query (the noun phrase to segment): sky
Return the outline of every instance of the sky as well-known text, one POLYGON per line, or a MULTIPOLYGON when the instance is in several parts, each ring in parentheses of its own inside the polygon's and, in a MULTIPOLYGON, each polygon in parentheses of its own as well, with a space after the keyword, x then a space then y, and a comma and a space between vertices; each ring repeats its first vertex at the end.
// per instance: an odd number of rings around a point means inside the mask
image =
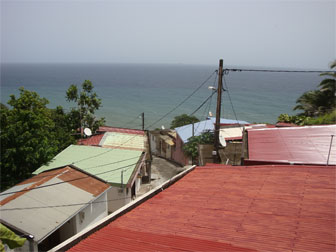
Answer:
POLYGON ((330 0, 238 0, 234 1, 224 0, 112 0, 108 1, 94 0, 45 0, 41 1, 23 0, 1 0, 1 63, 8 63, 155 63, 217 65, 221 57, 225 65, 240 66, 259 66, 310 69, 327 69, 330 62, 336 59, 336 0, 330 0))

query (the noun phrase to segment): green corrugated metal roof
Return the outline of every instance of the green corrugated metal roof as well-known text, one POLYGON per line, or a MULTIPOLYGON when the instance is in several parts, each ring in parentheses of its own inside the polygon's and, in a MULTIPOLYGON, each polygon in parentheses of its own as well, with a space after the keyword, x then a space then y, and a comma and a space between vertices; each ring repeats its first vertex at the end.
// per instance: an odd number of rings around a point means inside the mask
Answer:
POLYGON ((45 171, 61 167, 68 165, 72 165, 109 183, 116 184, 121 184, 121 173, 123 169, 123 184, 127 184, 138 161, 143 151, 119 149, 114 149, 98 147, 77 145, 70 145, 70 146, 57 155, 46 165, 42 166, 32 174, 38 174, 45 171))
POLYGON ((130 134, 117 132, 106 132, 100 143, 100 145, 105 146, 118 148, 127 149, 133 149, 144 150, 144 148, 145 136, 143 135, 130 134))

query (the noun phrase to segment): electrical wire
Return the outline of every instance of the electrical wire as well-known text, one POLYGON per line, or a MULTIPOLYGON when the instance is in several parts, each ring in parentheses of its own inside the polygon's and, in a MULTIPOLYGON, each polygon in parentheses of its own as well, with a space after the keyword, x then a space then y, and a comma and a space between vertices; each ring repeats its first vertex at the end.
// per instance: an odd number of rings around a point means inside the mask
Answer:
MULTIPOLYGON (((168 112, 163 116, 147 127, 146 130, 154 125, 163 119, 183 104, 199 90, 204 84, 208 82, 208 81, 217 71, 216 69, 206 80, 202 82, 200 86, 199 86, 188 96, 181 102, 171 110, 168 112)), ((22 192, 31 190, 36 189, 48 187, 72 181, 82 179, 89 177, 91 176, 89 175, 87 176, 70 180, 42 186, 36 187, 31 189, 27 189, 16 191, 5 193, 0 194, 0 196, 22 192)), ((114 150, 115 149, 110 149, 105 152, 79 160, 73 162, 69 165, 74 165, 77 163, 93 158, 103 155, 114 150)), ((91 174, 94 176, 100 175, 106 173, 122 169, 123 168, 137 164, 138 162, 137 163, 112 170, 109 171, 96 174, 91 174)), ((134 136, 126 141, 120 145, 115 147, 120 147, 131 140, 137 136, 134 136)), ((90 168, 95 168, 100 166, 95 166, 97 167, 92 167, 90 168)), ((107 165, 109 164, 104 164, 107 165)))
POLYGON ((200 108, 202 108, 205 103, 210 99, 211 99, 214 94, 218 92, 216 91, 214 92, 212 92, 212 93, 209 97, 208 96, 206 100, 201 103, 201 105, 199 105, 195 111, 188 115, 190 116, 194 115, 200 108))
POLYGON ((13 208, 1 209, 0 207, 0 212, 9 211, 27 210, 39 209, 50 208, 56 208, 67 207, 83 205, 83 206, 86 205, 97 204, 104 203, 112 201, 116 201, 121 200, 130 199, 133 197, 127 197, 125 198, 121 198, 108 200, 92 202, 78 203, 69 204, 57 205, 45 206, 31 207, 13 208))
POLYGON ((172 109, 165 114, 160 118, 146 128, 146 130, 159 122, 167 116, 173 112, 183 104, 197 92, 203 85, 209 81, 216 72, 218 70, 215 70, 205 81, 201 83, 201 85, 197 87, 194 91, 181 102, 178 104, 172 109))
POLYGON ((225 74, 231 71, 232 72, 260 72, 283 73, 323 73, 327 72, 336 73, 335 71, 331 71, 329 70, 325 71, 311 70, 279 70, 261 69, 247 69, 229 68, 225 68, 227 69, 223 69, 223 71, 225 74))
MULTIPOLYGON (((92 176, 96 176, 120 170, 127 167, 130 167, 124 170, 128 170, 128 169, 141 162, 138 162, 125 166, 119 167, 115 169, 99 173, 76 178, 64 181, 51 184, 40 186, 28 189, 24 189, 5 193, 1 193, 0 196, 2 196, 17 193, 22 192, 39 189, 44 188, 61 184, 75 181, 87 178, 92 176)), ((84 169, 83 171, 85 171, 84 169)))

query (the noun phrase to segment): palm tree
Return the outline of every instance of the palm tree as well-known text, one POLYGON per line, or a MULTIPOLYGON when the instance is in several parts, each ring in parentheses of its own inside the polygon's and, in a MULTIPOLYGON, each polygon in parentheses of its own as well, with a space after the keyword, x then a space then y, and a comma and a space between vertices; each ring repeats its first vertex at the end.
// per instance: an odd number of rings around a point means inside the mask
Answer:
MULTIPOLYGON (((331 78, 323 79, 319 85, 320 90, 315 90, 306 92, 298 98, 296 102, 297 104, 293 110, 301 110, 305 111, 300 115, 311 116, 317 116, 325 114, 330 112, 336 108, 335 95, 336 95, 335 91, 336 83, 336 72, 330 72, 322 73, 321 76, 327 76, 331 78)), ((330 66, 331 70, 336 67, 336 59, 330 66)))

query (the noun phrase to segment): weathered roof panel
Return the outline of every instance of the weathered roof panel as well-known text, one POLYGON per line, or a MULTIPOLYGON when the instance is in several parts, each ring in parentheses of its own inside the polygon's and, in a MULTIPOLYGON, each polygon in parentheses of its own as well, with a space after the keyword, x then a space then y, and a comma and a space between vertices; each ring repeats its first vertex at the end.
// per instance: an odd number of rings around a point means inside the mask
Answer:
POLYGON ((332 135, 335 135, 336 131, 336 125, 329 125, 327 126, 313 126, 297 127, 281 128, 259 129, 252 129, 248 130, 248 140, 249 160, 256 162, 277 162, 297 164, 305 164, 326 165, 330 148, 329 164, 336 165, 336 136, 331 144, 332 135))
POLYGON ((335 190, 336 180, 335 167, 319 166, 297 166, 289 165, 275 166, 271 165, 242 167, 238 166, 208 165, 204 167, 199 167, 166 189, 75 245, 70 251, 128 250, 133 251, 139 250, 148 251, 219 251, 246 251, 250 250, 265 251, 335 251, 335 201, 336 197, 335 190))
MULTIPOLYGON (((30 189, 30 190, 18 192, 10 195, 0 202, 1 219, 12 225, 33 235, 35 241, 40 242, 74 215, 87 204, 110 187, 102 182, 87 175, 68 167, 55 171, 45 172, 34 177, 34 179, 28 179, 29 183, 20 183, 26 187, 21 189, 30 189), (66 182, 66 179, 76 179, 76 181, 66 182), (42 186, 44 188, 32 189, 38 186, 42 186), (72 205, 75 203, 84 203, 77 205, 72 205), (50 207, 52 206, 60 206, 58 207, 50 207)), ((9 190, 2 193, 10 192, 9 190)))
POLYGON ((45 171, 69 165, 74 166, 109 183, 118 184, 127 184, 127 183, 131 177, 133 171, 136 167, 139 160, 142 154, 142 151, 136 150, 114 149, 105 148, 90 146, 70 145, 70 146, 57 155, 48 164, 41 167, 34 172, 35 175, 45 171), (121 174, 123 174, 123 179, 121 179, 121 174))
POLYGON ((104 147, 116 148, 120 149, 139 150, 143 151, 145 148, 145 136, 143 135, 138 134, 134 134, 115 132, 105 132, 104 136, 100 142, 100 145, 104 147))

